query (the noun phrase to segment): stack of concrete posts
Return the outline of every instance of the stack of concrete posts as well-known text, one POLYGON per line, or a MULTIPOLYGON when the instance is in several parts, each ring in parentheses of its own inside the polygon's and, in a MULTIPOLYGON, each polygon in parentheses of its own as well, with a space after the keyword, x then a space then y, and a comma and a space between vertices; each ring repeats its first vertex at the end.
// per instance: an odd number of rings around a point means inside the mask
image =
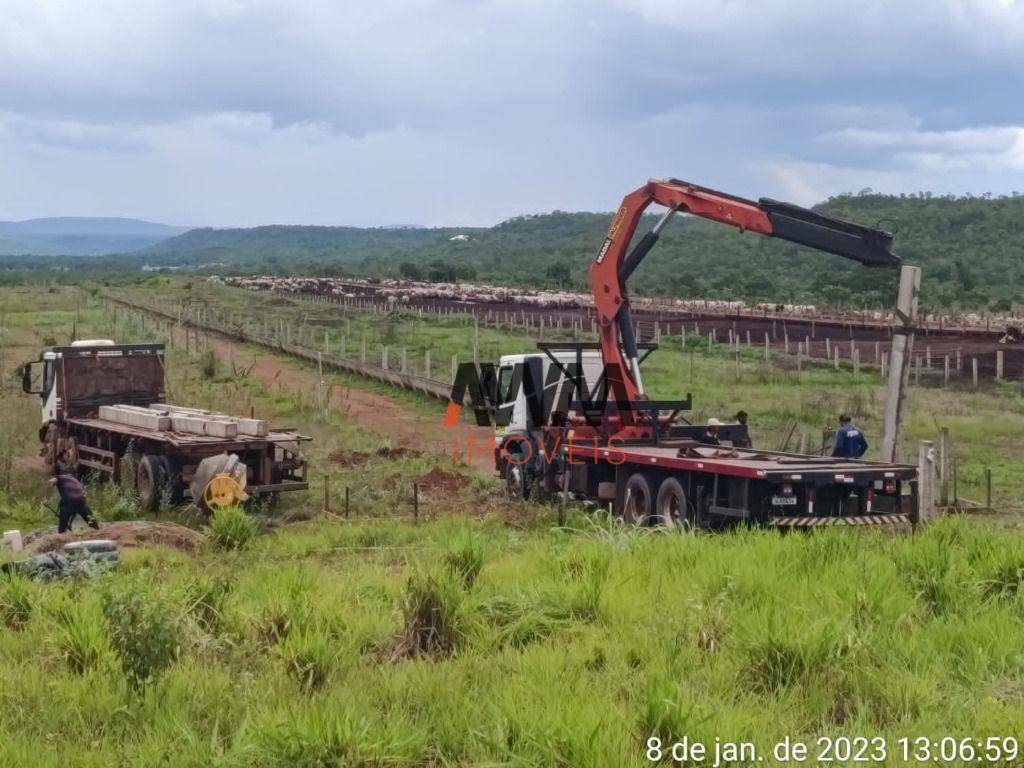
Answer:
POLYGON ((270 431, 265 420, 233 417, 222 412, 205 410, 167 404, 150 405, 151 410, 167 414, 171 418, 173 431, 222 437, 233 437, 240 435, 255 437, 266 437, 270 431))
POLYGON ((220 412, 162 404, 155 404, 148 407, 123 405, 101 406, 99 410, 99 418, 149 431, 168 431, 228 439, 235 438, 240 435, 251 437, 266 438, 269 432, 267 423, 261 419, 239 418, 220 412))
POLYGON ((166 431, 170 429, 171 423, 170 419, 166 413, 152 410, 146 408, 128 405, 115 405, 111 406, 99 406, 99 418, 105 420, 150 431, 166 431))

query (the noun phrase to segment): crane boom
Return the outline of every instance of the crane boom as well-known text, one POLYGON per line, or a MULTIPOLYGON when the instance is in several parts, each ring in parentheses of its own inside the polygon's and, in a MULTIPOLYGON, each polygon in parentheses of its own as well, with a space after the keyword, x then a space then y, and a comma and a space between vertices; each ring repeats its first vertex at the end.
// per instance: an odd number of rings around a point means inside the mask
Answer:
POLYGON ((896 266, 901 261, 892 251, 892 234, 819 213, 796 205, 763 198, 756 202, 675 179, 653 180, 627 195, 614 216, 600 250, 589 269, 589 279, 598 316, 601 351, 606 372, 621 377, 622 392, 630 402, 645 395, 639 370, 637 347, 626 289, 627 280, 657 241, 662 229, 676 212, 683 212, 732 226, 742 231, 752 231, 851 259, 870 266, 896 266), (627 251, 643 213, 654 202, 668 210, 651 231, 645 234, 631 251, 627 251))

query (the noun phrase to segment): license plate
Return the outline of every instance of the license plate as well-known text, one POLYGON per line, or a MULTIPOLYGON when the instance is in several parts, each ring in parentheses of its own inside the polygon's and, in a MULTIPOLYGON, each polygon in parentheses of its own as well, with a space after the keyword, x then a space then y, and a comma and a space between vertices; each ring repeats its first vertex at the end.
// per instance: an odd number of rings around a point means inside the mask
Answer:
POLYGON ((772 496, 771 502, 773 506, 780 506, 797 505, 797 498, 794 496, 772 496))

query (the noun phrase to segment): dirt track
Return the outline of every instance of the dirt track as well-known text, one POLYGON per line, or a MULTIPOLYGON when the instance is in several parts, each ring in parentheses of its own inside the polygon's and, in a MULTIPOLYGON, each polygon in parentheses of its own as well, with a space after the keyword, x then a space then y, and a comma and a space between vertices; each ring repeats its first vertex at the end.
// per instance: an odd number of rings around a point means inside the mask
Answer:
MULTIPOLYGON (((462 447, 470 437, 479 445, 493 435, 493 430, 463 423, 453 430, 444 428, 442 424, 443 410, 439 404, 435 414, 420 412, 397 398, 353 387, 335 388, 331 392, 330 406, 366 429, 390 438, 393 444, 410 449, 451 457, 456 435, 462 447)), ((308 393, 317 390, 317 374, 285 358, 236 346, 234 356, 237 364, 247 368, 252 365, 251 374, 269 387, 278 385, 289 393, 308 393)), ((220 359, 227 359, 228 344, 226 340, 210 335, 210 341, 220 359)), ((472 466, 488 472, 492 467, 489 457, 478 451, 473 454, 472 466)))

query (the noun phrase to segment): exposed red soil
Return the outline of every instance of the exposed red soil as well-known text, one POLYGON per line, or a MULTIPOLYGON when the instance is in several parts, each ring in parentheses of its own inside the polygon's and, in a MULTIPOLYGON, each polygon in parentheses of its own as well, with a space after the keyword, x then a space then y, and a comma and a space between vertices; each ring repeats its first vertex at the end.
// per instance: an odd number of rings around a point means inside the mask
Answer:
POLYGON ((462 475, 445 471, 439 467, 435 468, 418 478, 417 482, 421 491, 453 493, 461 489, 469 482, 469 478, 462 475))
MULTIPOLYGON (((329 404, 362 427, 386 437, 398 445, 390 450, 389 458, 402 458, 427 453, 451 458, 456 440, 461 447, 459 461, 465 461, 465 445, 471 437, 479 446, 494 435, 491 429, 463 423, 453 429, 443 427, 444 405, 438 402, 436 414, 422 414, 397 398, 353 387, 333 387, 329 404)), ((317 389, 317 374, 285 358, 261 352, 254 355, 249 349, 235 347, 235 364, 250 369, 250 374, 268 386, 292 393, 308 393, 317 389)), ((472 467, 489 473, 493 468, 492 456, 484 451, 476 451, 472 457, 472 467)), ((228 341, 211 335, 210 340, 219 356, 226 358, 228 341)))
POLYGON ((116 541, 121 549, 149 545, 161 545, 184 551, 193 551, 205 543, 207 539, 202 533, 172 522, 130 521, 102 523, 99 530, 90 529, 61 534, 55 533, 42 536, 26 546, 26 550, 33 553, 43 553, 60 549, 66 544, 75 541, 94 539, 107 539, 116 541))

